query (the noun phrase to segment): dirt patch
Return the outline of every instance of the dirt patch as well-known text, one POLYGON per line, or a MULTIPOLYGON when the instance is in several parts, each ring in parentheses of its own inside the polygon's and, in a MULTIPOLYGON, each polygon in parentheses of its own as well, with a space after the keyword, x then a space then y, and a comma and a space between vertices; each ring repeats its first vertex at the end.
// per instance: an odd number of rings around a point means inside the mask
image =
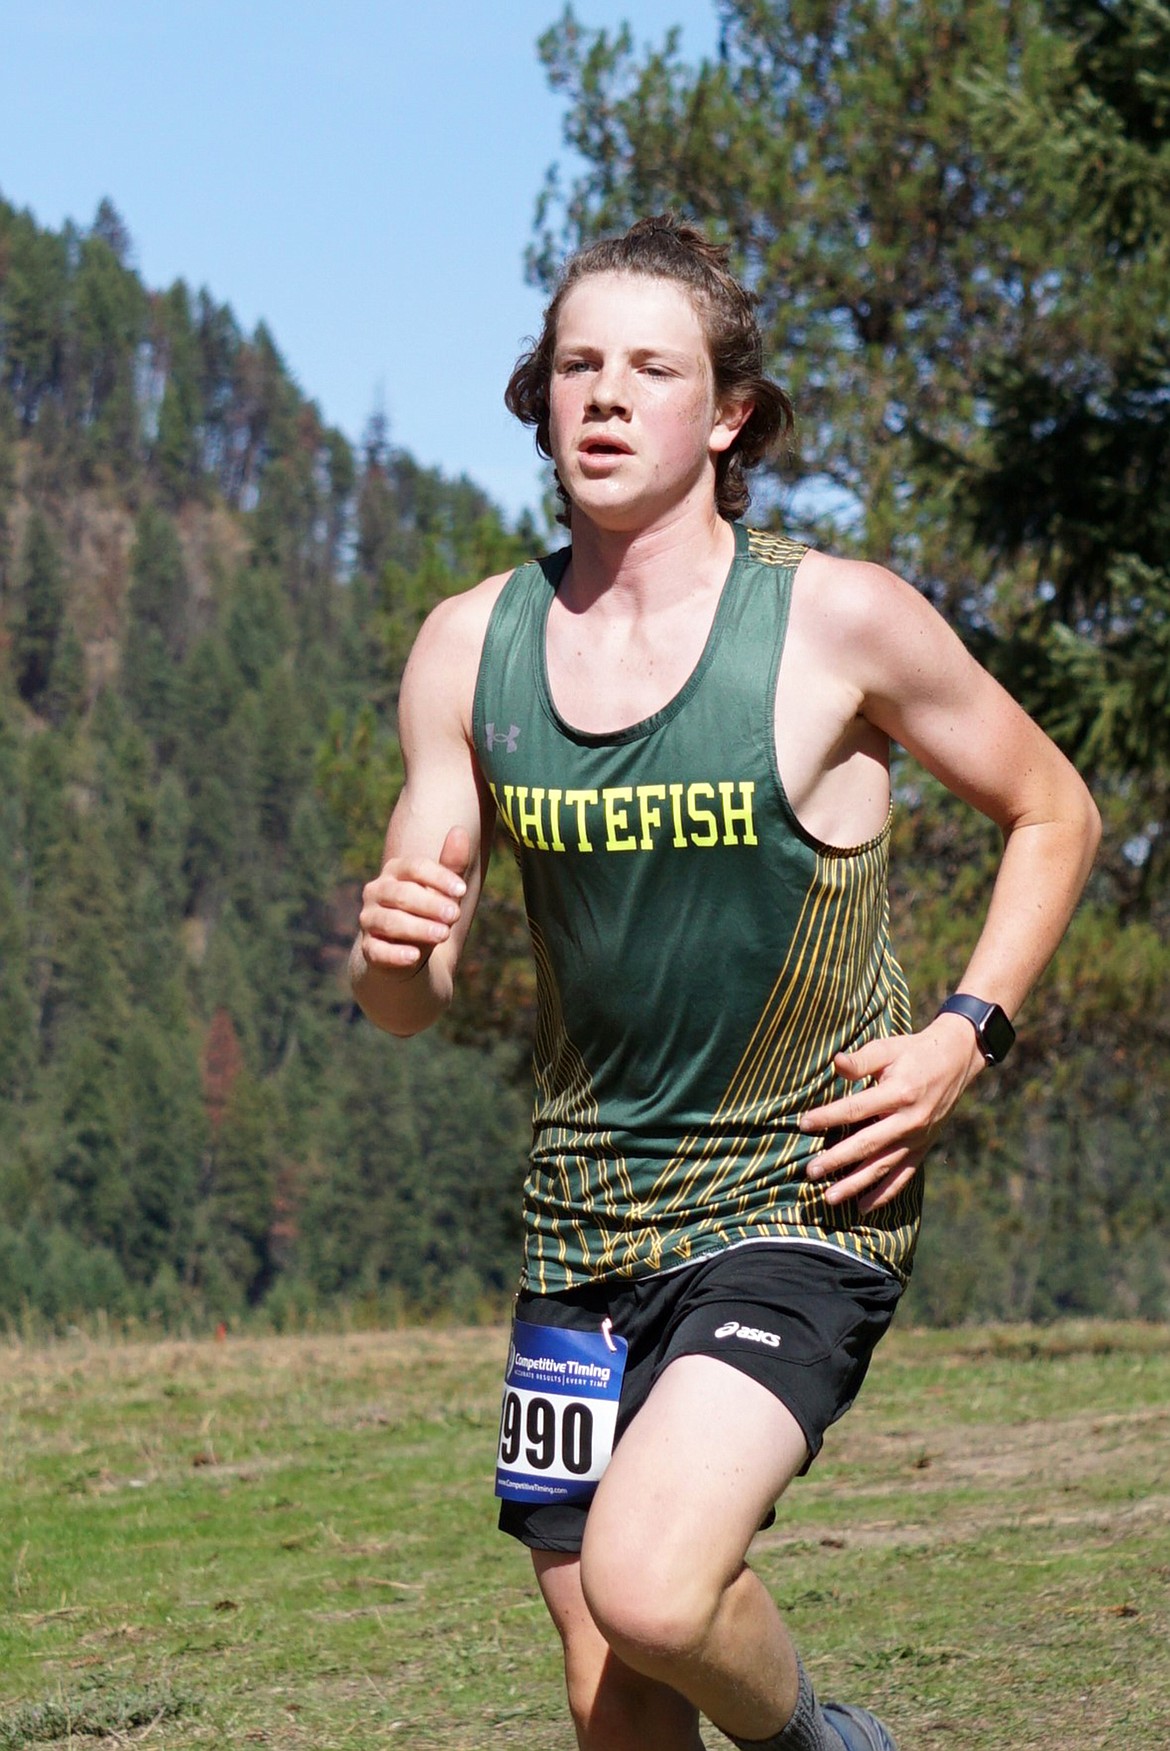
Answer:
POLYGON ((917 1490, 952 1489, 966 1483, 1005 1489, 1022 1482, 1062 1487, 1111 1471, 1123 1454, 1128 1465, 1145 1448, 1156 1468, 1157 1456, 1170 1452, 1170 1410, 1168 1406, 1105 1414, 1089 1412, 1013 1424, 953 1425, 895 1434, 867 1433, 859 1421, 845 1428, 834 1445, 834 1458, 859 1468, 857 1483, 834 1483, 834 1495, 863 1494, 871 1496, 885 1489, 904 1489, 911 1476, 917 1490), (895 1463, 902 1474, 896 1482, 880 1483, 873 1476, 895 1463))
POLYGON ((1170 1557, 1170 1492, 1160 1487, 1168 1478, 1170 1410, 1157 1407, 1125 1413, 1087 1414, 1014 1425, 967 1426, 932 1432, 927 1446, 915 1436, 872 1435, 860 1423, 842 1435, 832 1457, 855 1471, 851 1479, 809 1480, 779 1506, 777 1527, 757 1537, 754 1549, 768 1551, 799 1543, 838 1548, 925 1547, 971 1540, 1003 1526, 1039 1528, 1097 1538, 1164 1534, 1170 1557), (1122 1501, 1110 1502, 1110 1479, 1122 1469, 1128 1479, 1143 1474, 1151 1486, 1136 1496, 1130 1483, 1122 1501), (832 1501, 832 1527, 801 1512, 811 1501, 832 1501))

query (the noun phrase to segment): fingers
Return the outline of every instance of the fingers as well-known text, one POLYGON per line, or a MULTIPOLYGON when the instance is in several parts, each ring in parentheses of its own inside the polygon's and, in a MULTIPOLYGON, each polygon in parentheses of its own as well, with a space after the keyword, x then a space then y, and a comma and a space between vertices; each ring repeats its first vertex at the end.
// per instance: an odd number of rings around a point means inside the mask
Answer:
POLYGON ((835 1056, 834 1065, 839 1075, 850 1081, 856 1081, 881 1074, 897 1057, 899 1048, 906 1036, 889 1036, 879 1038, 852 1052, 840 1052, 835 1056))
MULTIPOLYGON (((890 1103, 889 1093, 876 1082, 873 1086, 855 1090, 837 1100, 803 1114, 799 1123, 802 1130, 820 1132, 863 1124, 888 1111, 890 1103)), ((880 1077, 896 1061, 898 1041, 891 1039, 879 1039, 852 1053, 839 1053, 834 1060, 834 1068, 839 1076, 848 1081, 858 1082, 880 1077)))
POLYGON ((801 1131, 818 1133, 851 1128, 871 1122, 889 1112, 891 1102, 888 1087, 879 1083, 842 1097, 822 1107, 811 1110, 802 1115, 799 1121, 801 1131))
POLYGON ((815 1183, 830 1178, 837 1180, 836 1190, 843 1184, 855 1185, 861 1170, 872 1170, 872 1177, 892 1166, 899 1165, 908 1153, 924 1154, 933 1140, 933 1128, 918 1115, 897 1112, 860 1127, 813 1157, 807 1170, 807 1177, 815 1183), (847 1182, 836 1178, 842 1173, 851 1176, 847 1182))
MULTIPOLYGON (((877 1209, 891 1201, 912 1179, 925 1152, 904 1147, 893 1147, 874 1154, 824 1187, 825 1202, 833 1207, 855 1198, 862 1213, 877 1209)), ((809 1178, 816 1179, 822 1176, 810 1173, 809 1178)))
POLYGON ((386 969, 417 970, 434 949, 447 940, 459 918, 467 887, 462 875, 470 860, 470 841, 465 829, 457 828, 448 832, 439 860, 412 858, 391 858, 377 877, 365 887, 359 923, 363 953, 369 965, 386 969))
POLYGON ((943 1033, 935 1024, 918 1034, 879 1038, 851 1053, 838 1054, 833 1063, 836 1074, 846 1081, 868 1084, 803 1115, 800 1129, 815 1135, 837 1130, 847 1133, 814 1156, 806 1170, 810 1182, 824 1184, 825 1202, 834 1206, 855 1198, 862 1214, 882 1208, 906 1188, 972 1075, 972 1050, 966 1035, 953 1031, 943 1033))
POLYGON ((855 1052, 838 1054, 833 1065, 839 1077, 868 1084, 805 1114, 800 1121, 802 1131, 817 1134, 840 1130, 848 1133, 814 1156, 806 1171, 811 1182, 826 1182, 823 1195, 830 1206, 855 1198, 863 1214, 885 1206, 909 1184, 961 1089, 961 1078, 919 1035, 877 1039, 855 1052))
POLYGON ((892 1171, 858 1197, 858 1206, 861 1214, 867 1214, 888 1204, 910 1184, 921 1163, 917 1156, 910 1158, 902 1168, 892 1171))

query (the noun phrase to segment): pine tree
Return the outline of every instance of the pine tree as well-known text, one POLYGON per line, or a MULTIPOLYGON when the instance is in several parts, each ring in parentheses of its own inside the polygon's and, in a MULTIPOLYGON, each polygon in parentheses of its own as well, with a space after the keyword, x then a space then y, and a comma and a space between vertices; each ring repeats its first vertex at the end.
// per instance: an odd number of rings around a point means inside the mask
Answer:
POLYGON ((272 1279, 274 1266, 269 1244, 274 1216, 278 1154, 274 1107, 264 1087, 243 1070, 233 1082, 216 1136, 211 1159, 211 1180, 207 1214, 209 1241, 202 1268, 221 1284, 221 1293, 229 1283, 249 1302, 259 1301, 272 1279))
POLYGON ((170 1003, 169 1026, 161 1027, 156 1017, 141 1016, 131 1027, 124 1043, 123 1066, 126 1117, 122 1145, 127 1191, 127 1210, 117 1250, 129 1278, 140 1283, 151 1283, 165 1264, 182 1276, 193 1246, 195 1209, 201 1161, 205 1144, 198 1074, 189 1030, 180 1003, 170 1003))
POLYGON ((5 811, 9 855, 20 858, 13 866, 32 918, 47 921, 50 913, 49 896, 57 880, 60 862, 68 846, 71 824, 66 798, 68 775, 63 739, 49 734, 34 737, 9 766, 19 774, 18 806, 5 811))
POLYGON ((1116 869, 1129 911, 1148 911, 1170 859, 1166 822, 1170 798, 1170 399, 1170 16, 1156 0, 1066 0, 1050 9, 1056 32, 1029 58, 1017 83, 985 77, 978 86, 977 121, 1026 205, 1027 224, 1052 244, 1045 321, 987 364, 983 395, 988 443, 961 473, 963 504, 981 545, 1032 568, 1036 597, 1000 620, 1005 636, 989 656, 1006 679, 1102 784, 1125 789, 1135 827, 1130 877, 1116 869), (1089 269, 1073 273, 1064 239, 1079 238, 1089 269))
POLYGON ((63 625, 66 597, 63 569, 54 540, 45 517, 38 510, 29 519, 23 546, 12 640, 12 661, 17 688, 22 698, 35 708, 44 703, 49 693, 63 625))
POLYGON ((130 265, 133 245, 130 234, 120 213, 109 197, 102 197, 97 208, 91 230, 92 237, 104 244, 120 268, 127 269, 130 265))
POLYGON ((19 1101, 27 1095, 36 1056, 36 1014, 31 984, 31 972, 26 933, 28 918, 9 870, 0 861, 0 1104, 19 1101))
POLYGON ((92 476, 107 470, 125 482, 132 479, 139 463, 139 414, 136 376, 138 353, 146 332, 147 302, 137 275, 129 268, 130 238, 112 203, 102 200, 90 234, 80 244, 73 288, 71 355, 75 417, 84 431, 88 469, 92 476))
POLYGON ((128 608, 131 621, 159 632, 169 657, 179 660, 187 646, 189 629, 188 619, 191 590, 178 533, 172 519, 160 509, 147 504, 137 518, 134 546, 131 555, 131 583, 128 595, 128 608))
POLYGON ((54 726, 68 731, 75 727, 83 715, 87 701, 88 685, 85 652, 73 624, 64 624, 55 645, 50 682, 44 700, 44 710, 54 726))
POLYGON ((235 1084, 244 1067, 244 1060, 235 1026, 228 1008, 221 1005, 214 1010, 204 1041, 201 1067, 202 1087, 206 1115, 213 1139, 217 1138, 235 1084))
POLYGON ((48 1161, 54 1193, 54 1212, 78 1238, 120 1252, 133 1221, 133 1198, 125 1171, 124 1128, 121 1081, 120 1041, 74 1028, 43 1078, 44 1097, 51 1103, 54 1123, 48 1161))
POLYGON ((284 851, 298 799, 305 792, 309 774, 309 750, 303 691, 289 666, 279 665, 268 671, 260 692, 256 750, 258 802, 263 833, 272 845, 284 851))
POLYGON ((166 501, 175 506, 202 489, 202 458, 200 453, 199 432, 202 410, 200 392, 198 351, 192 320, 188 288, 179 280, 155 306, 158 327, 157 352, 162 361, 165 377, 152 460, 154 472, 166 501))
POLYGON ((61 388, 68 333, 68 280, 71 235, 40 231, 31 216, 0 203, 0 240, 3 244, 4 270, 0 285, 0 331, 3 335, 4 377, 25 431, 31 431, 48 399, 61 388))
POLYGON ((187 645, 190 589, 177 532, 171 519, 159 509, 148 505, 139 515, 131 561, 131 584, 127 599, 128 620, 122 667, 122 688, 133 715, 164 759, 171 753, 177 731, 179 676, 176 666, 187 645))
POLYGON ((4 605, 15 584, 10 519, 10 510, 14 495, 17 467, 17 423, 12 399, 5 388, 0 384, 0 608, 4 605))

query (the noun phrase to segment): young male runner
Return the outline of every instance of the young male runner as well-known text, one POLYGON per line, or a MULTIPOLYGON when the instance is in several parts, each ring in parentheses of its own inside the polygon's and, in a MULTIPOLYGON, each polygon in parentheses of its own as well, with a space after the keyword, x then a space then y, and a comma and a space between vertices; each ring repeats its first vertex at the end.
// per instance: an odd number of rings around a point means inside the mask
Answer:
POLYGON ((1012 1043, 1012 1016, 1057 946, 1086 877, 1099 830, 1079 776, 913 589, 879 566, 831 558, 732 522, 747 506, 743 472, 789 422, 787 399, 764 375, 750 298, 702 234, 662 217, 582 252, 568 264, 535 349, 518 364, 507 399, 555 461, 572 547, 439 605, 421 630, 404 678, 399 716, 406 774, 379 876, 366 887, 351 972, 359 1003, 376 1024, 403 1036, 429 1025, 449 1002, 499 810, 520 857, 539 981, 534 1142, 525 1198, 527 1245, 500 1440, 501 1525, 531 1546, 540 1587, 563 1641, 569 1701, 582 1751, 701 1751, 700 1713, 740 1745, 814 1751, 894 1745, 868 1710, 817 1701, 772 1600, 744 1559, 753 1535, 854 1397, 909 1271, 920 1206, 919 1162, 966 1086, 1012 1043), (951 1004, 916 1034, 887 934, 888 744, 893 738, 1004 831, 1004 852, 987 918, 951 1004))

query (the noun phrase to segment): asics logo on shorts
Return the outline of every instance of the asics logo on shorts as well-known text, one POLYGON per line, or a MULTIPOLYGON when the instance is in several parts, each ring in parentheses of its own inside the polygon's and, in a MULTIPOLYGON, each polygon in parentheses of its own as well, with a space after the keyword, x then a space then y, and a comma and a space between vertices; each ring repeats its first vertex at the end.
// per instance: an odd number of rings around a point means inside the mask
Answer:
POLYGON ((733 1320, 725 1323, 715 1330, 714 1337, 720 1339, 735 1336, 745 1340, 761 1343, 769 1347, 777 1348, 781 1347, 781 1339, 777 1334, 756 1328, 742 1325, 733 1320))

